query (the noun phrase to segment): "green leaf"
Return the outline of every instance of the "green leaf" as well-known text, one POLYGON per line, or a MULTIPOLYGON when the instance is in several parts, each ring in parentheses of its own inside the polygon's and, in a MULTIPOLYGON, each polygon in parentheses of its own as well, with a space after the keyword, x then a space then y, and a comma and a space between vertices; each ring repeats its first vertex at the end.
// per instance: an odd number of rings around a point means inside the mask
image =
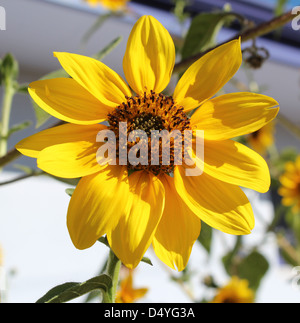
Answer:
POLYGON ((71 198, 75 189, 73 188, 69 188, 64 191, 67 193, 71 198))
POLYGON ((216 38, 217 35, 225 23, 227 23, 229 18, 234 19, 231 13, 225 12, 219 12, 217 13, 201 13, 193 18, 192 22, 185 39, 181 54, 182 54, 182 59, 185 59, 198 53, 206 50, 214 46, 215 46, 216 38))
POLYGON ((223 257, 223 261, 224 267, 229 276, 233 276, 234 275, 239 277, 239 278, 248 280, 250 289, 257 290, 258 286, 259 287, 261 280, 269 269, 269 263, 263 255, 257 251, 253 251, 246 256, 242 257, 242 256, 233 252, 228 253, 227 255, 223 257))
POLYGON ((81 283, 70 282, 59 285, 53 288, 37 301, 37 303, 64 303, 79 297, 85 294, 95 290, 100 290, 105 293, 106 293, 108 289, 112 283, 111 278, 107 275, 103 274, 93 278, 85 282, 81 283))
POLYGON ((35 128, 39 128, 40 127, 49 120, 52 116, 46 112, 46 111, 41 108, 32 100, 32 104, 35 114, 36 121, 35 128))
POLYGON ((151 262, 150 258, 146 257, 143 257, 141 260, 141 261, 150 265, 153 266, 152 262, 151 262))
POLYGON ((10 128, 8 133, 7 138, 8 138, 14 133, 25 129, 31 125, 31 121, 24 121, 24 122, 14 125, 10 128))
POLYGON ((248 256, 244 258, 238 266, 238 274, 240 278, 248 279, 249 283, 249 287, 256 291, 259 286, 261 281, 261 280, 269 269, 269 264, 265 257, 257 251, 253 251, 253 252, 248 255, 248 256))
POLYGON ((210 252, 212 237, 212 227, 211 227, 204 222, 202 220, 201 225, 201 230, 200 234, 198 238, 198 240, 208 253, 210 252))

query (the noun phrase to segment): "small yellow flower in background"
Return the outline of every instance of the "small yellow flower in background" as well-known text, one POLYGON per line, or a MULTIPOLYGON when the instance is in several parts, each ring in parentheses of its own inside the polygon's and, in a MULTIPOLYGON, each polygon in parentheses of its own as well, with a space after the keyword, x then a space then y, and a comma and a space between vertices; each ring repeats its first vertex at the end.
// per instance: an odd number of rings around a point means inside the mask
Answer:
POLYGON ((247 141, 251 148, 252 148, 258 153, 261 155, 265 155, 266 154, 269 147, 273 145, 274 141, 274 130, 275 132, 274 122, 271 122, 266 125, 257 131, 247 136, 247 141))
POLYGON ((248 285, 249 285, 248 281, 234 276, 227 285, 221 288, 219 288, 217 293, 213 301, 213 303, 253 303, 255 299, 255 295, 253 291, 253 290, 250 289, 248 285))
POLYGON ((89 3, 90 5, 94 6, 101 5, 104 7, 114 11, 118 10, 123 9, 127 6, 125 5, 131 0, 83 0, 89 3))
POLYGON ((298 156, 295 162, 287 162, 285 165, 285 172, 279 179, 281 186, 277 192, 282 196, 282 204, 285 206, 292 207, 293 214, 294 213, 300 212, 300 156, 298 156))
POLYGON ((21 141, 16 147, 22 154, 37 159, 38 167, 55 176, 67 178, 82 177, 73 194, 68 208, 67 225, 73 244, 79 249, 89 248, 106 233, 110 248, 128 269, 136 267, 151 244, 157 256, 169 267, 182 271, 187 264, 192 248, 200 233, 201 220, 213 227, 226 233, 238 235, 250 233, 254 226, 254 215, 249 201, 240 186, 264 192, 270 188, 270 175, 268 167, 263 158, 247 147, 230 139, 256 131, 275 118, 279 110, 277 101, 267 96, 251 93, 237 93, 227 94, 211 99, 232 77, 240 67, 242 60, 240 40, 234 40, 211 51, 189 67, 179 81, 172 96, 162 95, 170 80, 175 62, 175 47, 169 32, 152 16, 143 16, 135 24, 129 37, 123 63, 123 68, 129 87, 120 76, 101 62, 85 56, 61 52, 54 53, 62 66, 71 77, 38 81, 30 84, 29 92, 34 101, 48 113, 68 123, 36 134, 21 141), (201 176, 185 176, 186 166, 174 164, 174 150, 170 157, 170 165, 163 165, 160 158, 159 165, 114 165, 100 166, 95 158, 100 145, 96 140, 98 132, 105 129, 113 131, 118 139, 120 122, 126 122, 129 131, 142 129, 146 132, 163 129, 169 131, 204 130, 204 171, 201 176), (187 114, 197 107, 201 107, 189 118, 187 114), (102 121, 109 121, 109 126, 102 125, 102 121), (130 89, 136 93, 133 97, 130 89))
POLYGON ((128 272, 127 277, 122 280, 120 284, 120 287, 117 293, 116 298, 116 302, 119 303, 133 303, 139 299, 145 296, 145 295, 148 291, 148 289, 146 288, 141 288, 137 289, 133 288, 133 270, 128 270, 128 272))

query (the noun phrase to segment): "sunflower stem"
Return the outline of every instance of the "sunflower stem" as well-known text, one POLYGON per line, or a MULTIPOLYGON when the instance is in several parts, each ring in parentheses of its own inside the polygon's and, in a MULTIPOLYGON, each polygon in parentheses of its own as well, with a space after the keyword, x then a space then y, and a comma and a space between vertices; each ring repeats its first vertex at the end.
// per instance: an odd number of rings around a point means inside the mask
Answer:
POLYGON ((121 262, 116 256, 111 249, 110 249, 106 270, 106 274, 110 276, 112 280, 112 284, 105 296, 104 294, 103 301, 105 303, 115 303, 117 287, 118 285, 120 268, 121 266, 121 262))
POLYGON ((11 110, 13 98, 15 91, 13 84, 14 83, 10 80, 6 82, 4 89, 4 94, 2 104, 2 115, 1 119, 0 138, 0 157, 3 157, 7 152, 7 143, 9 131, 9 126, 11 110))
POLYGON ((173 73, 180 73, 182 72, 199 59, 204 55, 217 47, 237 38, 241 37, 241 42, 245 42, 267 34, 282 27, 293 19, 297 16, 291 11, 283 14, 270 20, 259 25, 245 30, 239 34, 228 40, 220 44, 205 51, 185 59, 175 64, 174 68, 173 73))

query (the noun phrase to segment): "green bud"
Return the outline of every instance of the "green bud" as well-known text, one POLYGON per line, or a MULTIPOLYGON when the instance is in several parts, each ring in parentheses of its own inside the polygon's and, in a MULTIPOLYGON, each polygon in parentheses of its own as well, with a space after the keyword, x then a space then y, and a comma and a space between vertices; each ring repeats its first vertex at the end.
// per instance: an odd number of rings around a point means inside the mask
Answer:
POLYGON ((0 84, 3 85, 8 82, 17 80, 18 76, 19 70, 18 62, 15 59, 12 54, 9 53, 1 60, 0 65, 0 84))

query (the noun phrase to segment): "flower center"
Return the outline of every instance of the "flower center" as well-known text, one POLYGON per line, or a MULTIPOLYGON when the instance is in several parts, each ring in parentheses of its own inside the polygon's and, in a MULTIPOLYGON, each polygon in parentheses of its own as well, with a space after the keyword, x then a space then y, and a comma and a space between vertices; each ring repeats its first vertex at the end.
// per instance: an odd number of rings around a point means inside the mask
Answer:
POLYGON ((164 129, 163 118, 162 120, 161 116, 154 115, 151 113, 143 112, 139 115, 138 115, 133 119, 131 124, 132 130, 144 130, 149 137, 151 135, 151 131, 155 130, 159 130, 160 131, 164 129))
MULTIPOLYGON (((144 148, 147 146, 147 164, 141 162, 134 165, 127 160, 127 166, 129 170, 147 170, 157 175, 162 172, 165 173, 171 173, 174 168, 175 153, 181 152, 183 158, 184 130, 191 130, 190 121, 181 107, 176 104, 171 96, 167 96, 151 91, 151 94, 138 95, 131 97, 126 97, 126 102, 124 102, 108 115, 109 127, 115 134, 117 142, 117 158, 119 157, 120 123, 126 122, 127 127, 127 157, 133 146, 140 142, 141 138, 136 138, 136 140, 128 140, 129 135, 133 131, 143 131, 147 136, 147 142, 144 143, 144 148), (158 148, 153 151, 154 139, 157 138, 157 132, 165 131, 170 134, 169 149, 169 162, 166 164, 162 158, 164 149, 162 137, 157 140, 158 148), (158 163, 153 164, 153 153, 158 154, 158 163), (174 130, 176 130, 177 135, 181 133, 180 140, 175 140, 175 136, 173 137, 174 130)), ((136 154, 137 158, 142 158, 141 154, 145 154, 145 149, 141 149, 136 154)))

